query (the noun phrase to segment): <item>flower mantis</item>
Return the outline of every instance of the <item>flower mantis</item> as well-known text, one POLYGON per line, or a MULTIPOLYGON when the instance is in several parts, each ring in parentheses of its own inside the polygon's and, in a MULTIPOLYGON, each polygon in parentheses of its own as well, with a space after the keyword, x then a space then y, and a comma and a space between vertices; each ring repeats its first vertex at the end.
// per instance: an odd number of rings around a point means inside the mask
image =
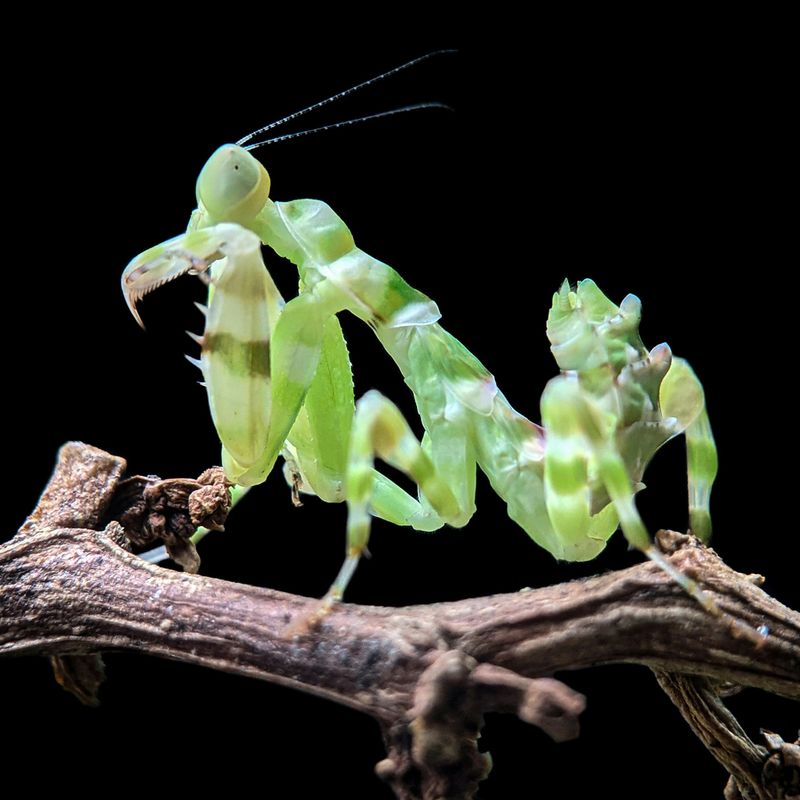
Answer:
POLYGON ((703 540, 710 536, 709 495, 716 472, 716 452, 700 383, 686 361, 673 357, 666 343, 648 351, 639 338, 640 301, 630 294, 617 307, 588 279, 571 288, 566 282, 554 296, 546 330, 561 374, 547 384, 540 403, 542 426, 530 421, 511 406, 481 362, 439 324, 439 307, 387 265, 358 249, 347 226, 326 203, 316 200, 272 201, 268 170, 240 144, 221 146, 204 165, 197 182, 197 203, 186 232, 133 258, 121 280, 131 312, 141 296, 186 272, 202 276, 211 286, 199 360, 228 478, 243 487, 263 483, 282 454, 292 487, 329 501, 348 503, 347 558, 324 600, 325 609, 341 597, 368 543, 372 516, 425 531, 466 524, 473 513, 477 466, 507 504, 509 516, 556 558, 574 561, 594 559, 619 525, 628 539, 708 608, 715 611, 711 598, 669 564, 654 546, 633 502, 646 466, 662 444, 683 432, 687 440, 690 527, 703 540), (370 325, 413 393, 425 433, 420 443, 396 405, 374 390, 355 403, 349 358, 337 315, 345 310, 370 325), (297 266, 299 295, 283 301, 261 256, 261 243, 297 266), (376 457, 406 473, 420 488, 416 498, 375 469, 376 457))

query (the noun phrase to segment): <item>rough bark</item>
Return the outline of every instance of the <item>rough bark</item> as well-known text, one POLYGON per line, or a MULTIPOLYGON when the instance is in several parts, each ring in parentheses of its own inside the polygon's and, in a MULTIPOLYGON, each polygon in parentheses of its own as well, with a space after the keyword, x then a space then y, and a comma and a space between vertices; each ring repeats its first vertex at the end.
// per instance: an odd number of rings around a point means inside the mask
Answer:
POLYGON ((550 676, 557 671, 620 662, 649 665, 707 745, 732 773, 731 797, 787 798, 796 778, 792 747, 774 739, 760 749, 737 734, 735 720, 723 715, 716 688, 731 684, 754 687, 800 700, 800 615, 762 592, 756 579, 730 570, 713 551, 682 534, 662 532, 659 540, 675 565, 700 583, 725 613, 719 617, 708 614, 649 562, 611 574, 535 590, 424 606, 384 608, 343 604, 300 636, 295 633, 317 608, 316 600, 150 566, 126 549, 122 526, 108 518, 125 461, 85 445, 71 444, 62 448, 56 471, 36 510, 14 538, 0 548, 0 654, 39 654, 54 657, 67 686, 90 702, 102 677, 95 654, 110 650, 138 651, 268 680, 324 696, 374 716, 383 727, 388 753, 377 769, 399 798, 472 798, 488 766, 475 741, 485 711, 514 712, 559 740, 576 736, 584 698, 550 676), (777 780, 774 764, 779 755, 787 765, 777 780), (703 738, 703 729, 728 732, 703 738))

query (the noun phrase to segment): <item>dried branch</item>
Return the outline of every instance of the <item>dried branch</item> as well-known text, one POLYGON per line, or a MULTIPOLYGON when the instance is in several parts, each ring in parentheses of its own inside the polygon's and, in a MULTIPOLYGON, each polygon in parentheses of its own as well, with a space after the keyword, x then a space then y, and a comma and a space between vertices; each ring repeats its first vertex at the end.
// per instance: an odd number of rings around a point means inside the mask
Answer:
MULTIPOLYGON (((698 677, 717 685, 734 682, 800 700, 800 615, 767 596, 749 577, 730 570, 714 553, 687 536, 665 532, 660 538, 673 563, 709 591, 726 614, 722 619, 707 614, 651 563, 615 573, 537 590, 402 609, 341 605, 306 635, 292 638, 286 633, 315 610, 316 600, 163 569, 147 564, 123 548, 120 524, 107 522, 125 462, 88 446, 74 444, 63 447, 56 472, 34 513, 11 541, 0 547, 0 654, 92 655, 109 650, 137 651, 269 680, 323 696, 374 716, 383 726, 389 756, 377 768, 400 798, 470 798, 487 767, 474 741, 485 711, 508 710, 560 739, 575 735, 584 699, 551 676, 555 671, 618 662, 645 664, 660 671, 698 677), (768 634, 754 637, 742 633, 758 629, 768 634)), ((775 754, 763 751, 762 765, 775 754)))

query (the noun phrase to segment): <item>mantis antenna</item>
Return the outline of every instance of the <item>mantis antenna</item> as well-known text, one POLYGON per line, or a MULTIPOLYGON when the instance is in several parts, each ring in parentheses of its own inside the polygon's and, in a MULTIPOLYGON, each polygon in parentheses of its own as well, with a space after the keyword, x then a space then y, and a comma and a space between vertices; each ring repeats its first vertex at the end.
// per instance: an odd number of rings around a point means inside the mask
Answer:
MULTIPOLYGON (((236 144, 242 147, 257 136, 299 117, 380 81, 437 55, 456 53, 456 49, 442 49, 425 54, 344 90, 255 130, 238 140, 236 144)), ((425 103, 417 105, 371 115, 357 119, 337 123, 314 130, 323 130, 330 128, 401 112, 430 107, 448 107, 437 103, 425 103)), ((249 145, 246 149, 251 149, 260 145, 303 134, 299 133, 266 140, 262 142, 249 145)))
POLYGON ((434 108, 439 108, 453 111, 452 107, 438 102, 425 102, 402 107, 347 120, 340 121, 313 128, 291 133, 252 143, 243 147, 244 150, 251 151, 259 147, 295 138, 309 134, 317 133, 379 118, 416 110, 434 108))

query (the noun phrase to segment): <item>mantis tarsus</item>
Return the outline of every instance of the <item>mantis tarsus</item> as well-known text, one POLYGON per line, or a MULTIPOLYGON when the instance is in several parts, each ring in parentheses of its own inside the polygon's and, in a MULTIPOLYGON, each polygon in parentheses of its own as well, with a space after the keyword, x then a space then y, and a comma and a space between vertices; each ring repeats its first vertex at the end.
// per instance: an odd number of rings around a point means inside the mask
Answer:
POLYGON ((205 276, 211 288, 200 361, 227 476, 244 487, 264 482, 280 454, 286 459, 288 477, 296 486, 327 501, 348 503, 347 557, 324 602, 326 607, 342 595, 368 542, 372 515, 421 530, 465 525, 474 512, 476 465, 485 473, 515 520, 535 541, 558 558, 578 562, 596 557, 619 524, 629 542, 650 557, 711 611, 714 603, 690 579, 674 570, 653 545, 633 502, 646 466, 660 445, 683 432, 687 438, 690 527, 701 539, 710 536, 709 495, 716 472, 716 453, 700 383, 687 363, 674 357, 665 343, 648 352, 639 336, 640 303, 633 294, 614 306, 589 279, 571 289, 566 282, 554 296, 546 330, 562 374, 548 382, 541 400, 541 427, 511 407, 487 369, 438 323, 440 312, 433 301, 406 283, 395 270, 358 249, 348 228, 329 206, 318 200, 272 201, 268 171, 239 144, 220 147, 203 167, 197 182, 197 205, 186 233, 139 254, 123 273, 122 288, 133 314, 137 300, 159 285, 187 272, 205 276), (370 325, 412 390, 425 433, 420 444, 395 404, 374 390, 355 403, 347 349, 336 314, 346 310, 370 325), (261 242, 298 267, 299 295, 284 303, 261 257, 261 242), (411 476, 420 489, 416 499, 373 468, 376 456, 411 476))

